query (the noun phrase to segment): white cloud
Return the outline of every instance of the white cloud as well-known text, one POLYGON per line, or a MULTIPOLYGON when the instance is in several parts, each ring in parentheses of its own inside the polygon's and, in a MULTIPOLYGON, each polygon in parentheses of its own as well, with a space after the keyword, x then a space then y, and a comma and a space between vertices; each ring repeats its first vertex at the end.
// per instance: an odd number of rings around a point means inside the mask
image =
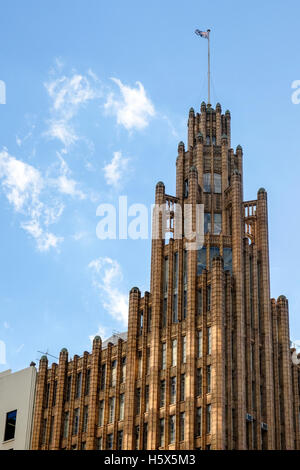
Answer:
POLYGON ((59 219, 63 211, 63 203, 52 200, 47 203, 43 202, 41 194, 47 184, 39 170, 28 164, 19 160, 12 156, 4 149, 0 154, 0 181, 5 195, 15 211, 25 216, 26 220, 21 222, 21 227, 31 235, 37 241, 37 247, 39 251, 48 251, 51 247, 56 248, 63 241, 63 237, 59 237, 48 231, 48 226, 59 219))
POLYGON ((70 173, 71 173, 69 168, 66 162, 58 152, 58 157, 60 161, 59 175, 55 177, 57 178, 50 179, 53 185, 57 187, 57 188, 60 193, 74 197, 77 197, 82 200, 86 198, 85 194, 82 190, 78 189, 78 183, 73 179, 69 177, 70 173))
POLYGON ((113 158, 112 158, 111 162, 104 166, 103 171, 104 169, 104 174, 107 184, 110 185, 117 187, 119 184, 122 177, 128 166, 128 163, 129 159, 124 157, 123 156, 121 152, 114 152, 113 158))
POLYGON ((140 130, 148 126, 149 122, 149 119, 155 115, 155 110, 151 101, 147 96, 143 85, 139 81, 135 82, 137 86, 132 88, 123 84, 118 78, 111 78, 119 87, 121 94, 121 99, 116 99, 114 93, 110 93, 104 106, 108 110, 117 116, 117 123, 124 126, 128 130, 135 129, 140 130))
POLYGON ((101 96, 102 92, 100 90, 97 76, 90 70, 86 76, 74 72, 71 77, 64 76, 57 78, 45 83, 45 87, 52 102, 51 113, 51 117, 48 122, 49 128, 45 134, 52 139, 57 139, 61 141, 66 148, 74 144, 79 138, 71 121, 78 112, 80 107, 92 100, 101 96), (89 80, 92 79, 94 83, 89 80))
POLYGON ((101 302, 106 311, 115 319, 121 322, 125 325, 127 325, 128 315, 128 294, 126 294, 119 288, 123 280, 123 276, 121 267, 117 261, 107 257, 99 257, 89 263, 88 267, 90 268, 93 274, 93 284, 99 291, 101 302))
POLYGON ((95 337, 96 336, 100 336, 103 342, 104 338, 106 338, 108 334, 108 330, 107 328, 100 325, 98 325, 98 329, 96 333, 91 335, 89 335, 89 340, 90 340, 92 344, 95 337))

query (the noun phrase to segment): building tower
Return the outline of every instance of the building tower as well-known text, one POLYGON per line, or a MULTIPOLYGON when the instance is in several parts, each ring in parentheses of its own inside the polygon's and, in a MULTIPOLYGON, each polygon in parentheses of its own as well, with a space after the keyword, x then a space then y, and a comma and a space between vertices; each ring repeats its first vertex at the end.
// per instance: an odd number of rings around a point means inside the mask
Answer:
MULTIPOLYGON (((162 181, 156 185, 155 204, 168 208, 168 238, 163 235, 152 239, 150 292, 145 292, 143 298, 137 286, 131 289, 129 299, 128 336, 111 338, 102 345, 100 337, 94 338, 93 351, 68 361, 68 351, 62 350, 59 362, 48 369, 47 357, 41 359, 38 379, 32 448, 37 449, 267 449, 300 449, 299 409, 300 367, 290 359, 295 353, 290 347, 288 305, 287 298, 270 299, 267 192, 262 188, 258 191, 256 200, 243 201, 243 152, 241 146, 231 149, 231 118, 229 110, 223 114, 219 103, 214 109, 203 102, 199 114, 190 109, 188 120, 188 144, 179 143, 176 165, 176 196, 167 195, 162 181), (182 228, 188 215, 195 231, 196 204, 204 204, 204 245, 197 250, 190 250, 182 228), (184 236, 175 236, 174 219, 179 206, 183 215, 183 223, 179 230, 184 236)), ((154 220, 154 227, 163 233, 163 214, 154 220)))

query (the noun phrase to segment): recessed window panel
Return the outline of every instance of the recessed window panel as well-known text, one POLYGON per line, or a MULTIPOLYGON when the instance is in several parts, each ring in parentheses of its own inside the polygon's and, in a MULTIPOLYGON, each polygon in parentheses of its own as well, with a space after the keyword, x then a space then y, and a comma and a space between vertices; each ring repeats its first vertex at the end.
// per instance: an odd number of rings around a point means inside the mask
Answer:
POLYGON ((211 214, 209 213, 205 213, 204 216, 204 233, 212 232, 211 231, 211 214))
POLYGON ((199 251, 198 249, 197 262, 197 275, 200 275, 205 268, 206 270, 206 247, 202 247, 199 251))
POLYGON ((221 174, 214 173, 214 193, 220 194, 222 190, 221 174))
POLYGON ((220 255, 219 247, 210 247, 210 268, 212 268, 212 262, 214 258, 215 257, 220 255))
POLYGON ((203 188, 204 192, 211 192, 211 174, 209 173, 204 173, 203 176, 203 188))
POLYGON ((220 213, 215 213, 214 216, 214 233, 215 235, 219 235, 221 233, 222 229, 222 214, 220 213))
POLYGON ((232 249, 227 247, 225 248, 223 248, 223 252, 224 268, 225 272, 227 270, 231 272, 232 274, 232 249))

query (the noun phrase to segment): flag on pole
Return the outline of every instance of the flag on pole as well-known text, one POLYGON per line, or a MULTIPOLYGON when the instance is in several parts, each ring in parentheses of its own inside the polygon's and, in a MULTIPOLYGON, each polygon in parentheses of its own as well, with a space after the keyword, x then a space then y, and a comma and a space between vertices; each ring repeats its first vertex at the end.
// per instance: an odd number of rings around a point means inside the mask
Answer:
POLYGON ((198 29, 196 29, 195 32, 197 35, 207 39, 209 38, 209 32, 207 31, 201 31, 198 29))

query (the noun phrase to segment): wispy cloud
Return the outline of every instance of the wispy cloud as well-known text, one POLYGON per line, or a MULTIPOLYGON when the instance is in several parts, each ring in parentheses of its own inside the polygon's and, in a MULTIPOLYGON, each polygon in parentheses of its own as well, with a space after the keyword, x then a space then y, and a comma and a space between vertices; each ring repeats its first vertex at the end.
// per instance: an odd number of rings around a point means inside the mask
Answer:
POLYGON ((128 167, 129 158, 124 157, 120 151, 114 152, 113 157, 110 163, 106 164, 103 169, 104 171, 104 176, 106 181, 108 185, 111 185, 115 187, 119 186, 122 178, 128 167))
POLYGON ((100 336, 102 340, 103 341, 108 335, 108 330, 109 329, 101 325, 98 325, 98 328, 96 333, 89 336, 89 339, 91 342, 92 343, 95 337, 96 336, 100 336))
POLYGON ((121 95, 118 99, 113 92, 109 93, 107 100, 104 106, 106 110, 112 112, 117 118, 117 123, 124 126, 128 130, 135 129, 140 130, 148 126, 150 118, 155 115, 155 108, 151 101, 148 97, 142 83, 138 81, 136 83, 136 87, 131 87, 123 84, 120 79, 112 78, 113 81, 118 85, 121 95))
MULTIPOLYGON (((80 108, 90 101, 100 97, 102 94, 97 76, 91 70, 85 75, 79 74, 75 72, 69 77, 65 75, 51 80, 45 83, 45 87, 52 102, 51 110, 50 112, 51 116, 48 122, 48 129, 45 134, 52 139, 58 139, 67 148, 74 144, 79 138, 77 134, 72 121, 78 112, 80 108)), ((59 71, 62 70, 60 66, 59 71)))
POLYGON ((82 190, 78 188, 78 183, 74 179, 70 177, 71 172, 68 165, 59 152, 57 155, 60 163, 59 170, 59 174, 54 178, 50 178, 50 182, 55 186, 60 193, 74 197, 78 197, 80 199, 86 199, 86 194, 82 190))
POLYGON ((101 302, 106 311, 110 315, 116 320, 120 321, 124 326, 127 325, 128 315, 128 295, 124 293, 120 287, 123 281, 123 276, 121 266, 117 261, 107 257, 100 257, 90 262, 88 266, 92 273, 94 286, 99 292, 101 302))

